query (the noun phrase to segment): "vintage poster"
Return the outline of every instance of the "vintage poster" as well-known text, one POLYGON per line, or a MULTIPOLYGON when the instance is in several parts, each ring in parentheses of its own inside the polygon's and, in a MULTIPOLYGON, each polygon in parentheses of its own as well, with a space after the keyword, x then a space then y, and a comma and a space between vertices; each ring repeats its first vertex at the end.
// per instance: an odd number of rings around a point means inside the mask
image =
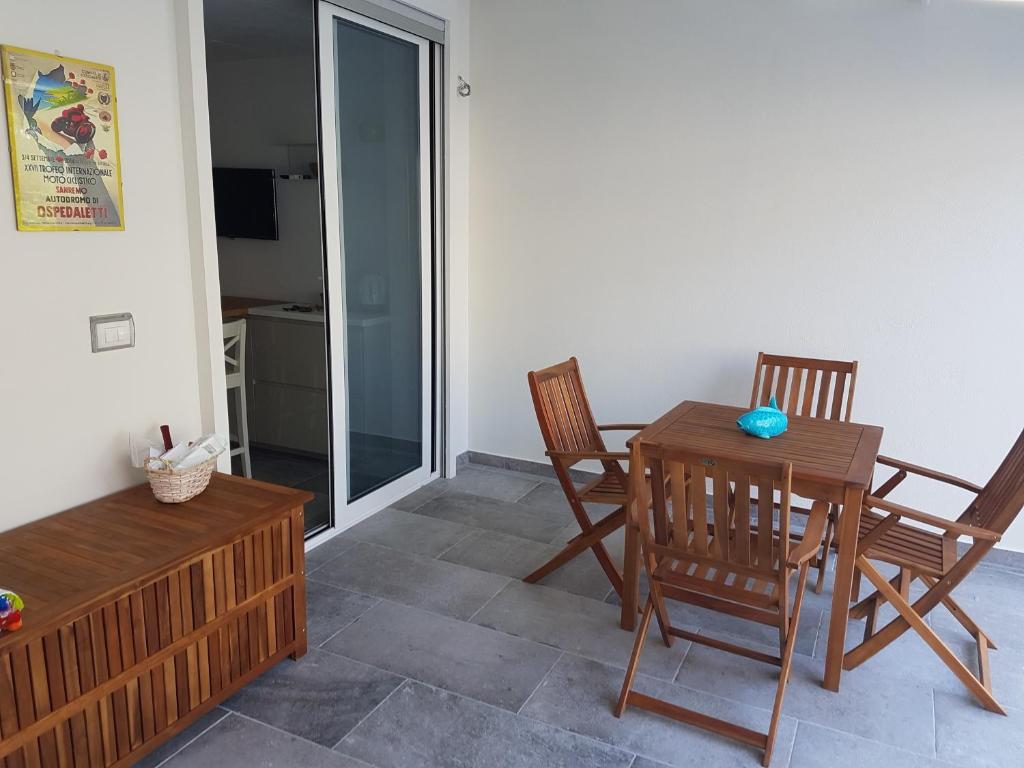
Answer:
POLYGON ((2 46, 3 79, 18 229, 33 231, 79 230, 124 230, 124 222, 114 70, 108 66, 10 46, 2 46))

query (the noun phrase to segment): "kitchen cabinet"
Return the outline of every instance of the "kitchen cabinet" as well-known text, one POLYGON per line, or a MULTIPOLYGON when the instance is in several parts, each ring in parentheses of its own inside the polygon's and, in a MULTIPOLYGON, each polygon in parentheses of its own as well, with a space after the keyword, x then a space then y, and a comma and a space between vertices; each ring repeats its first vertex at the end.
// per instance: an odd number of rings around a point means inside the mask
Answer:
POLYGON ((252 309, 247 317, 249 350, 249 400, 250 438, 252 442, 269 447, 322 455, 328 454, 329 428, 325 327, 322 313, 308 313, 300 317, 293 318, 272 307, 252 309))

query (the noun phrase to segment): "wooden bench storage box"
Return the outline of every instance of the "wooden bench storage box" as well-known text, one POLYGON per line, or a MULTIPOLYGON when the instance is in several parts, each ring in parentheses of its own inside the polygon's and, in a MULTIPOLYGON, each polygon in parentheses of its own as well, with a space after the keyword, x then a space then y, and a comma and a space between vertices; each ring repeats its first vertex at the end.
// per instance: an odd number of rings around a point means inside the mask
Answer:
POLYGON ((8 768, 129 766, 286 656, 300 657, 306 650, 303 506, 313 494, 217 473, 206 491, 186 504, 159 504, 143 484, 0 534, 0 585, 21 594, 26 604, 23 629, 0 636, 0 765, 8 768))

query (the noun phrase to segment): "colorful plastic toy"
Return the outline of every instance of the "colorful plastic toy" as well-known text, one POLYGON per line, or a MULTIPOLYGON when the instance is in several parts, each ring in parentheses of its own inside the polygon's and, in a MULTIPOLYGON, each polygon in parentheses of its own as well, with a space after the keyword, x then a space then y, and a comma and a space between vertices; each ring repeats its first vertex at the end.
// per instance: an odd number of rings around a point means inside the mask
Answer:
POLYGON ((769 439, 785 432, 788 427, 788 416, 777 407, 776 399, 773 395, 768 406, 762 406, 744 414, 736 421, 741 430, 750 435, 765 439, 769 439))
POLYGON ((0 632, 7 631, 13 631, 21 628, 22 624, 22 620, 21 613, 24 609, 24 604, 21 598, 16 594, 6 589, 0 588, 0 632))

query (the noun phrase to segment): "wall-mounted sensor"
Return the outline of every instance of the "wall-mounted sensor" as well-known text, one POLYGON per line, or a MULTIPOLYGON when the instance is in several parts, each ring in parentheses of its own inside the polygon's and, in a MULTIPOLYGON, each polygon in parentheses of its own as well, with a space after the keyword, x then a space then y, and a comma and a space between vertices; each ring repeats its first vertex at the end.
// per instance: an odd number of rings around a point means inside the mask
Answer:
POLYGON ((471 86, 464 80, 462 76, 458 76, 457 94, 461 97, 467 97, 471 95, 471 86))

